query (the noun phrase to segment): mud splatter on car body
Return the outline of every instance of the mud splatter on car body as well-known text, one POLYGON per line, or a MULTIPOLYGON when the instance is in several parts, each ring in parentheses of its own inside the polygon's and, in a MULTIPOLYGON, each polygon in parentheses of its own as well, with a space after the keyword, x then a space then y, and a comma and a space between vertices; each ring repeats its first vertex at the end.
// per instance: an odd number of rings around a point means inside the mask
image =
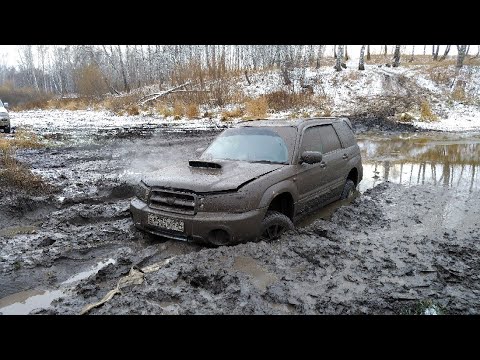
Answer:
POLYGON ((276 121, 266 120, 244 122, 221 133, 197 160, 175 164, 147 175, 137 187, 136 198, 132 200, 130 208, 135 225, 142 230, 173 239, 202 242, 217 245, 235 244, 262 238, 274 239, 293 226, 293 221, 317 209, 341 198, 351 197, 356 187, 363 177, 363 170, 359 148, 355 140, 351 124, 347 118, 314 118, 310 119, 276 121))

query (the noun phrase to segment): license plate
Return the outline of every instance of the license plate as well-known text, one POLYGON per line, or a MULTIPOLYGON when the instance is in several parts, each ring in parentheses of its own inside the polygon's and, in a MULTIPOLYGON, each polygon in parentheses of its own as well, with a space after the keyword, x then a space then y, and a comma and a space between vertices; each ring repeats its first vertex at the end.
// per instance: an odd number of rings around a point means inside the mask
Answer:
POLYGON ((184 223, 183 221, 174 219, 157 216, 152 214, 148 214, 148 224, 154 226, 169 230, 179 231, 180 232, 184 232, 184 223))

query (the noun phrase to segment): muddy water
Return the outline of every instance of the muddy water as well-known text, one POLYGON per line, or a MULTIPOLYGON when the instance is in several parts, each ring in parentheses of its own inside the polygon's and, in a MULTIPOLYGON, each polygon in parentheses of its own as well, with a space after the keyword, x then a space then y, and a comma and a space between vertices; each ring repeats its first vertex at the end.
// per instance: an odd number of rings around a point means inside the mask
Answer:
MULTIPOLYGON (((419 185, 430 185, 454 188, 458 195, 466 197, 472 192, 480 189, 480 134, 410 133, 391 136, 368 133, 357 135, 358 143, 361 149, 364 174, 363 179, 359 186, 356 196, 384 181, 410 186, 419 185)), ((351 202, 347 200, 334 202, 303 218, 296 226, 303 227, 310 225, 317 219, 328 220, 338 208, 351 202)), ((452 209, 451 212, 462 210, 452 209)), ((456 217, 450 216, 450 221, 456 217)))
POLYGON ((384 180, 408 186, 424 184, 453 188, 460 192, 470 193, 480 188, 480 135, 426 134, 407 134, 390 137, 370 135, 357 137, 361 148, 364 170, 364 177, 359 187, 360 192, 373 187, 384 180))
MULTIPOLYGON (((22 315, 29 314, 33 309, 47 308, 53 301, 66 296, 68 291, 67 289, 45 290, 35 289, 16 293, 0 299, 0 314, 7 315, 22 315)), ((115 260, 110 258, 104 261, 101 261, 94 266, 84 271, 78 273, 64 281, 59 285, 69 285, 89 277, 110 264, 115 264, 115 260)))

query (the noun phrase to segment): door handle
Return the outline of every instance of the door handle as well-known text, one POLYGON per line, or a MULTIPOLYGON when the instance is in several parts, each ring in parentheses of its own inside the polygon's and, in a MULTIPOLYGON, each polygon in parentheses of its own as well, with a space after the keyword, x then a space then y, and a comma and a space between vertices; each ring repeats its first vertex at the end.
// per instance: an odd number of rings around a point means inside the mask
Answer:
POLYGON ((326 163, 325 162, 321 162, 320 165, 321 168, 325 168, 326 167, 326 163))
POLYGON ((348 159, 348 155, 346 154, 345 154, 341 157, 344 159, 348 159))

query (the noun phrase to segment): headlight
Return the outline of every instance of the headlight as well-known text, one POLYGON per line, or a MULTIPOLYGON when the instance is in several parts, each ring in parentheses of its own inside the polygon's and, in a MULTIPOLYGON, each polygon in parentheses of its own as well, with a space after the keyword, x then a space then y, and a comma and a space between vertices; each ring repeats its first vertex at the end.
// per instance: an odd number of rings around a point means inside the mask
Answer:
POLYGON ((233 192, 229 193, 221 192, 217 194, 212 193, 208 194, 198 194, 198 203, 197 210, 201 212, 221 212, 242 213, 257 208, 260 200, 257 196, 246 196, 243 192, 233 192))
POLYGON ((148 200, 150 189, 148 186, 146 186, 142 181, 136 185, 135 188, 135 196, 136 196, 140 199, 145 202, 149 201, 148 200))

